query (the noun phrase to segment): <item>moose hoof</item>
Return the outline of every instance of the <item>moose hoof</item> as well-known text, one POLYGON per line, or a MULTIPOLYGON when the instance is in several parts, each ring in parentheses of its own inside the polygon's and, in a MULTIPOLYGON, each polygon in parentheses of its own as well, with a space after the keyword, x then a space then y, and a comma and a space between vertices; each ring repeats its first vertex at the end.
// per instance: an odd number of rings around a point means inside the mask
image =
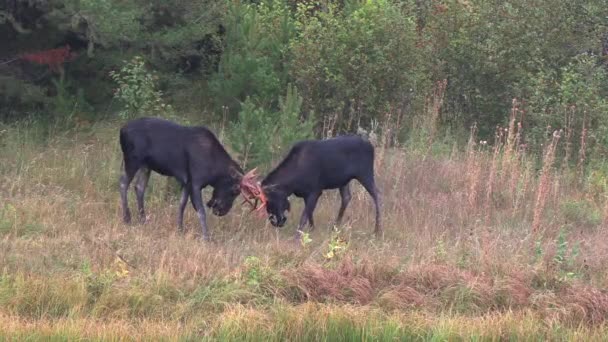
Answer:
POLYGON ((299 245, 301 244, 304 236, 304 232, 300 230, 297 230, 295 234, 292 239, 290 239, 291 242, 299 245))
POLYGON ((384 239, 384 232, 381 230, 376 230, 374 233, 375 238, 378 239, 382 239, 380 240, 384 239))

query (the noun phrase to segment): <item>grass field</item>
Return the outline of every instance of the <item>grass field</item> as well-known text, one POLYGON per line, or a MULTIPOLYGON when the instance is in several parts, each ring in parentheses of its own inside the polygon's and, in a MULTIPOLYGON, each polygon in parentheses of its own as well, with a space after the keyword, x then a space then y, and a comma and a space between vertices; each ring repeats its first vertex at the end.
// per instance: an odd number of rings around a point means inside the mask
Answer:
MULTIPOLYGON (((303 204, 294 198, 287 227, 278 231, 238 202, 229 215, 222 218, 208 215, 213 242, 202 243, 196 216, 190 205, 186 212, 187 234, 179 234, 176 229, 177 197, 165 197, 165 179, 153 174, 146 202, 149 219, 145 225, 123 225, 117 184, 121 165, 118 143, 118 122, 95 123, 75 133, 56 134, 46 140, 35 126, 0 127, 0 339, 107 340, 140 339, 195 340, 328 340, 608 340, 608 251, 604 178, 578 174, 576 169, 551 167, 555 159, 549 144, 544 162, 536 162, 517 150, 510 139, 499 149, 479 146, 463 151, 456 149, 376 148, 377 178, 381 192, 384 238, 373 238, 373 203, 360 185, 353 184, 353 198, 341 227, 332 227, 339 205, 338 191, 325 192, 314 215, 317 227, 306 244, 291 241, 303 204)), ((134 210, 134 191, 128 194, 134 210)))

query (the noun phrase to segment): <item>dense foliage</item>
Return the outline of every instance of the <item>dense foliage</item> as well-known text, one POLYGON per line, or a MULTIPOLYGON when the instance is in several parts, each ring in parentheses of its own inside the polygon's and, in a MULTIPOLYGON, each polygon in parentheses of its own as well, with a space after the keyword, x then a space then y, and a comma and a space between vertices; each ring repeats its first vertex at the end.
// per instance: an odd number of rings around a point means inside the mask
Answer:
MULTIPOLYGON (((318 136, 353 131, 398 117, 400 138, 405 138, 428 111, 436 83, 447 79, 443 106, 437 116, 439 127, 460 134, 476 123, 481 137, 492 139, 497 125, 507 126, 513 97, 520 100, 525 139, 539 147, 546 137, 547 126, 566 129, 575 145, 585 130, 600 153, 608 144, 606 136, 608 80, 608 8, 604 0, 574 2, 566 0, 504 1, 458 0, 354 0, 332 1, 296 0, 155 1, 83 0, 13 0, 0 3, 0 33, 3 47, 0 51, 0 90, 1 120, 14 120, 35 112, 49 117, 82 115, 93 119, 100 115, 119 115, 134 105, 151 109, 155 104, 112 102, 116 84, 109 73, 126 68, 131 58, 137 55, 148 70, 160 76, 147 86, 152 93, 159 92, 180 112, 197 112, 206 123, 225 120, 238 131, 253 121, 265 127, 257 142, 269 139, 282 127, 275 127, 284 110, 279 100, 292 91, 302 98, 297 113, 300 119, 310 119, 318 136), (68 44, 72 53, 59 70, 24 59, 24 54, 38 54, 68 44)), ((235 149, 243 151, 242 142, 235 141, 235 149)))

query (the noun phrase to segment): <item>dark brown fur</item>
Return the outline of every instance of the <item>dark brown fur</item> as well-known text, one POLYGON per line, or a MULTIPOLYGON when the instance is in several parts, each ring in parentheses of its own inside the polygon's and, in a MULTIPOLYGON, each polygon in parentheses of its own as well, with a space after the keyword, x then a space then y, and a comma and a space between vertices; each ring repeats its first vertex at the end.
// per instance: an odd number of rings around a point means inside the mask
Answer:
POLYGON ((235 199, 240 193, 239 186, 243 172, 241 168, 230 156, 216 137, 210 130, 203 126, 193 127, 182 126, 164 119, 152 118, 140 118, 129 122, 120 129, 120 143, 123 154, 124 172, 120 179, 121 195, 124 222, 130 223, 131 216, 127 200, 127 194, 129 186, 134 177, 138 174, 135 187, 140 221, 145 223, 144 194, 151 171, 167 176, 176 178, 182 186, 182 192, 179 209, 178 228, 183 231, 183 214, 189 197, 198 215, 204 239, 209 239, 205 212, 201 192, 203 188, 209 185, 214 188, 212 198, 207 204, 217 216, 224 216, 229 212, 235 199))
POLYGON ((356 179, 361 183, 371 196, 374 202, 376 211, 376 219, 375 234, 381 234, 379 199, 374 178, 374 148, 369 142, 357 136, 343 136, 324 140, 307 140, 296 143, 280 164, 272 171, 266 177, 262 182, 262 187, 268 200, 267 209, 271 223, 275 226, 280 227, 284 225, 286 221, 285 211, 290 209, 288 198, 292 194, 304 200, 305 208, 302 214, 298 228, 298 232, 308 223, 314 229, 313 213, 318 200, 324 190, 339 189, 342 201, 338 214, 337 223, 341 222, 345 210, 351 198, 349 184, 352 179, 356 179))

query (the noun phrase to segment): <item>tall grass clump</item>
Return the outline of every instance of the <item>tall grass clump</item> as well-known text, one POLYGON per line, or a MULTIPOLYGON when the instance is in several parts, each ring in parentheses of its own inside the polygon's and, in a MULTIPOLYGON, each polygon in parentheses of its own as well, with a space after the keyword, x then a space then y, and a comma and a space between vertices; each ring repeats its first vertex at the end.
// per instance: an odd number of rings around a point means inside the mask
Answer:
POLYGON ((562 132, 554 131, 551 139, 544 152, 542 162, 543 166, 540 175, 534 207, 534 216, 532 224, 532 232, 537 233, 541 225, 541 220, 542 216, 550 190, 552 175, 553 161, 554 163, 557 146, 562 132))

